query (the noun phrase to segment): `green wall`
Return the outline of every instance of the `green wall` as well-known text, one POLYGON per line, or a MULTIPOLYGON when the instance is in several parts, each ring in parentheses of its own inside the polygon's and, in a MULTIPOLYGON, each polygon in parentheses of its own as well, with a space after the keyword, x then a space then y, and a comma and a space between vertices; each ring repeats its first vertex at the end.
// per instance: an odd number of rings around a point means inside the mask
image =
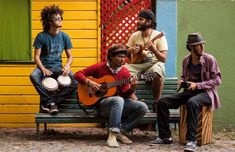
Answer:
POLYGON ((178 0, 177 3, 177 52, 177 75, 179 76, 181 72, 181 62, 183 57, 188 53, 185 47, 185 43, 187 38, 188 33, 195 32, 200 32, 206 41, 205 47, 206 52, 210 53, 216 57, 222 74, 222 85, 218 89, 221 103, 222 107, 214 112, 214 127, 218 127, 235 128, 235 74, 235 20, 235 1, 231 0, 178 0))

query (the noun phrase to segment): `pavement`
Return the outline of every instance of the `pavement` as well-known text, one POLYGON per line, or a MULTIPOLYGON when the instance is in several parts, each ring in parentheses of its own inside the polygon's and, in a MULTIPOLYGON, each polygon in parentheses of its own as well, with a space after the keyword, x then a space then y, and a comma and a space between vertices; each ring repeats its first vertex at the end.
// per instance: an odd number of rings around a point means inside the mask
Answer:
MULTIPOLYGON (((155 139, 157 133, 153 131, 142 131, 138 129, 134 129, 133 133, 129 137, 134 143, 130 145, 120 143, 120 148, 111 148, 106 145, 107 135, 107 130, 102 128, 57 128, 49 129, 47 136, 42 133, 40 135, 41 137, 40 141, 35 141, 35 128, 0 128, 0 152, 154 152, 158 151, 163 152, 182 152, 184 147, 184 146, 179 144, 178 137, 178 131, 173 131, 173 135, 174 143, 171 145, 157 145, 151 146, 148 141, 155 139)), ((235 129, 223 129, 214 132, 213 136, 213 140, 211 144, 206 145, 198 147, 197 151, 205 152, 235 152, 235 129)))

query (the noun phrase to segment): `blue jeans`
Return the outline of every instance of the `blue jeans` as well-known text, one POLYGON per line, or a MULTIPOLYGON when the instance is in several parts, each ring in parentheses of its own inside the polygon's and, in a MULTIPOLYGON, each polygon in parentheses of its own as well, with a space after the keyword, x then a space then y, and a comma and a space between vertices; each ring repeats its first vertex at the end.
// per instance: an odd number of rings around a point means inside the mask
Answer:
MULTIPOLYGON (((73 79, 73 74, 71 71, 69 74, 70 79, 71 77, 71 81, 72 81, 70 86, 61 88, 60 90, 52 93, 48 91, 43 87, 42 83, 42 79, 45 78, 45 77, 42 72, 39 68, 35 68, 33 72, 30 75, 30 79, 35 88, 40 96, 40 104, 44 106, 48 106, 53 102, 57 104, 66 99, 77 87, 77 81, 73 79)), ((50 77, 57 79, 57 77, 63 73, 61 68, 57 69, 47 68, 54 74, 50 77)))
POLYGON ((134 128, 141 117, 145 115, 145 114, 148 110, 148 108, 146 104, 140 101, 133 101, 132 99, 128 98, 125 99, 119 96, 111 96, 113 97, 108 97, 104 99, 101 101, 97 110, 98 114, 102 117, 109 118, 109 131, 113 131, 118 133, 121 131, 119 130, 126 131, 130 131, 134 128))

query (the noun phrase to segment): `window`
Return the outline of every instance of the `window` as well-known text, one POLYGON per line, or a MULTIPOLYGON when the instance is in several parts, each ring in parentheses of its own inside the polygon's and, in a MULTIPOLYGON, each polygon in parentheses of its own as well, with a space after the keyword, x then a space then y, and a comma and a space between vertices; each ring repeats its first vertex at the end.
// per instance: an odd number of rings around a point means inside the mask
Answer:
POLYGON ((0 61, 27 61, 31 60, 31 0, 0 0, 0 61))

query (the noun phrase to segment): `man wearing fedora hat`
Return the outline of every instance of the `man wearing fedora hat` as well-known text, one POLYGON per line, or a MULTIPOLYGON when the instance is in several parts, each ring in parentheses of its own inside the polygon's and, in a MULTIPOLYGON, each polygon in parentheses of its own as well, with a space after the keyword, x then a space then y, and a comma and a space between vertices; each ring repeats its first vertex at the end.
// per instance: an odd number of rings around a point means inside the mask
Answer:
MULTIPOLYGON (((143 102, 139 101, 136 101, 134 90, 137 84, 137 77, 132 77, 129 83, 124 84, 117 87, 117 92, 113 96, 100 98, 97 104, 97 111, 98 115, 102 117, 109 118, 108 128, 109 132, 109 136, 106 144, 110 147, 119 147, 117 139, 123 143, 127 144, 131 144, 133 142, 121 133, 131 131, 135 126, 140 118, 145 115, 148 109, 147 105, 143 102)), ((95 93, 97 90, 101 90, 101 84, 90 79, 89 79, 88 75, 98 79, 103 77, 109 75, 113 77, 117 80, 121 80, 126 79, 131 77, 130 72, 123 66, 125 62, 127 51, 124 45, 116 44, 108 49, 108 62, 103 62, 95 64, 75 73, 74 78, 81 84, 85 84, 91 88, 95 93)))
POLYGON ((160 97, 162 93, 163 85, 163 81, 165 74, 165 68, 164 64, 166 60, 167 56, 168 45, 167 42, 166 38, 162 32, 156 30, 156 26, 155 17, 154 13, 150 10, 146 9, 140 11, 138 15, 137 26, 137 31, 133 33, 129 39, 127 44, 128 50, 130 57, 130 63, 125 65, 130 71, 133 74, 148 72, 153 72, 157 73, 157 76, 153 79, 151 83, 152 83, 154 103, 154 111, 156 111, 156 104, 160 97), (139 60, 132 61, 135 57, 139 60))
POLYGON ((186 43, 187 50, 191 53, 184 58, 182 64, 182 74, 178 84, 179 89, 184 88, 183 92, 172 95, 165 96, 161 98, 157 104, 158 127, 159 129, 159 137, 150 143, 154 144, 172 144, 171 132, 169 128, 169 109, 177 109, 181 104, 186 104, 187 112, 187 131, 186 138, 187 142, 184 151, 194 151, 197 147, 197 139, 196 134, 198 121, 199 107, 206 105, 206 106, 210 106, 212 110, 219 109, 220 105, 218 94, 216 89, 221 83, 221 75, 219 67, 215 58, 211 55, 204 52, 204 44, 205 42, 202 37, 199 33, 192 33, 188 35, 188 39, 186 43))

